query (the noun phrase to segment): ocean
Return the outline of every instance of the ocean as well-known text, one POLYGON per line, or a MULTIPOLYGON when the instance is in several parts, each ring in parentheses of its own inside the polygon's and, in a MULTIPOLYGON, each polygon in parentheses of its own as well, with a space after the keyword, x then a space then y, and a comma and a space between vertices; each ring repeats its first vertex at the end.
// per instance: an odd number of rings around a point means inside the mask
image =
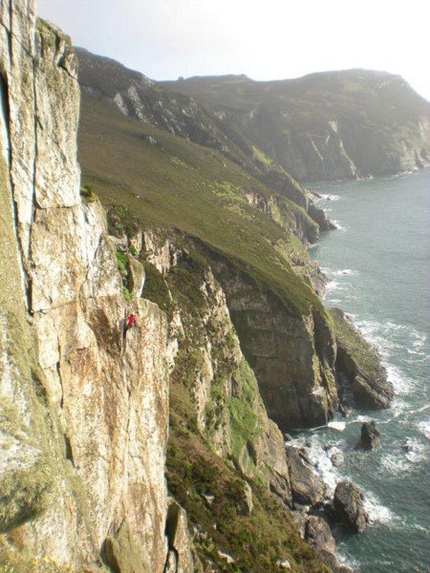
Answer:
POLYGON ((342 561, 363 573, 430 573, 430 169, 417 173, 401 177, 329 184, 314 184, 306 186, 321 195, 318 205, 326 210, 338 227, 335 231, 323 233, 320 242, 309 251, 330 280, 325 299, 326 307, 338 306, 350 316, 368 340, 377 346, 389 378, 394 384, 396 396, 391 408, 383 411, 353 410, 345 420, 340 418, 324 428, 318 428, 300 435, 296 440, 310 445, 311 457, 331 489, 342 479, 349 478, 363 489, 370 518, 369 525, 364 533, 352 535, 337 532, 339 554, 342 561), (364 420, 374 420, 382 435, 380 446, 373 451, 362 451, 355 449, 360 437, 361 425, 364 420))

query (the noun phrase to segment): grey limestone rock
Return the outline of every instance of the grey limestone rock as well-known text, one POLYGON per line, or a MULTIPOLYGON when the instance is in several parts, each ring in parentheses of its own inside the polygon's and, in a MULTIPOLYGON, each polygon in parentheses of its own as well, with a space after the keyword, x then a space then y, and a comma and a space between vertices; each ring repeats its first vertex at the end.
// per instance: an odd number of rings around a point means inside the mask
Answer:
POLYGON ((323 502, 325 494, 325 485, 312 468, 307 460, 303 450, 290 446, 286 446, 286 456, 290 474, 291 488, 295 505, 304 505, 317 506, 323 502))
POLYGON ((364 497, 360 488, 354 483, 347 481, 341 481, 336 487, 333 502, 333 516, 335 521, 340 523, 349 529, 360 533, 364 531, 368 522, 368 516, 364 506, 364 497))
POLYGON ((305 538, 311 545, 324 562, 330 566, 335 567, 337 563, 335 552, 336 550, 336 544, 328 523, 323 517, 322 517, 312 515, 307 518, 305 538))

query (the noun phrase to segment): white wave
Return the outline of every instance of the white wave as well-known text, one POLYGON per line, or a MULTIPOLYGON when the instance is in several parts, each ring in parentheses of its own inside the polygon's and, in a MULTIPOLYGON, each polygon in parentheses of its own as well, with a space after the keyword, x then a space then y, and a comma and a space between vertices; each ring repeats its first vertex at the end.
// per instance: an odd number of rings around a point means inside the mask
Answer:
POLYGON ((356 558, 349 554, 344 544, 342 542, 337 545, 336 550, 336 554, 337 560, 340 565, 346 566, 350 568, 354 571, 358 572, 361 570, 359 561, 356 558))
POLYGON ((418 464, 426 460, 427 458, 425 450, 420 450, 422 451, 413 451, 406 453, 406 457, 410 462, 414 464, 418 464))
POLYGON ((418 429, 430 442, 430 420, 428 421, 423 421, 417 424, 418 429))
POLYGON ((327 449, 327 454, 333 466, 338 467, 344 463, 344 455, 342 451, 339 447, 335 446, 331 446, 331 447, 327 449))
POLYGON ((338 220, 334 219, 332 219, 332 223, 335 225, 336 229, 336 230, 345 231, 346 229, 338 220))
POLYGON ((409 528, 420 532, 427 533, 427 534, 429 533, 429 529, 425 527, 415 523, 411 523, 410 525, 409 523, 409 528))
POLYGON ((351 286, 349 284, 336 281, 337 280, 330 280, 326 288, 327 292, 340 292, 338 293, 350 291, 351 286))
POLYGON ((404 443, 402 447, 405 456, 408 461, 414 464, 421 463, 427 459, 428 447, 421 443, 416 439, 411 438, 407 438, 404 443))
MULTIPOLYGON (((418 331, 413 331, 411 332, 412 344, 412 352, 419 354, 425 354, 426 346, 428 339, 427 335, 418 331)), ((425 355, 428 356, 428 354, 425 355)))
POLYGON ((333 270, 332 275, 337 277, 346 276, 356 276, 360 274, 359 271, 354 270, 350 269, 342 269, 340 270, 334 271, 333 270))
MULTIPOLYGON (((410 406, 407 400, 408 393, 406 390, 403 394, 405 395, 405 399, 400 398, 397 394, 395 397, 391 405, 390 409, 393 413, 393 417, 390 421, 403 417, 407 413, 410 406)), ((401 393, 395 387, 395 393, 401 393)))
POLYGON ((339 282, 331 280, 330 280, 328 284, 326 286, 326 291, 327 293, 339 290, 340 285, 339 282))
POLYGON ((381 503, 377 496, 370 491, 365 491, 364 507, 368 514, 369 518, 369 523, 374 524, 378 523, 387 524, 394 520, 395 516, 391 510, 387 507, 381 504, 381 503))
POLYGON ((382 323, 375 321, 362 321, 356 320, 355 323, 365 339, 376 348, 381 358, 382 364, 386 369, 388 378, 393 384, 396 396, 400 396, 408 395, 416 383, 413 379, 407 376, 396 366, 391 363, 391 358, 397 354, 399 350, 404 349, 404 338, 407 327, 390 322, 382 323), (400 336, 394 336, 395 333, 401 333, 400 336))
POLYGON ((310 443, 310 447, 308 451, 309 458, 314 466, 316 471, 326 485, 330 494, 333 495, 335 489, 338 482, 342 480, 342 476, 338 471, 334 465, 331 456, 333 456, 334 452, 331 448, 324 448, 316 437, 312 438, 310 443))
POLYGON ((428 339, 426 334, 410 328, 409 326, 398 324, 391 321, 381 322, 375 321, 357 320, 357 326, 366 338, 370 342, 378 347, 383 357, 387 359, 393 354, 405 349, 410 354, 426 358, 429 356, 426 344, 428 339))
POLYGON ((387 454, 382 458, 381 463, 382 468, 387 471, 389 476, 395 478, 400 477, 400 474, 408 470, 409 470, 410 466, 403 456, 399 454, 387 454))
POLYGON ((427 404, 421 407, 410 411, 410 414, 416 414, 424 412, 430 409, 430 404, 427 404))
POLYGON ((383 456, 381 463, 382 468, 388 472, 388 477, 392 479, 396 479, 403 473, 409 471, 413 471, 417 465, 423 462, 427 459, 428 451, 428 446, 422 444, 419 440, 412 438, 406 438, 403 442, 398 444, 394 452, 389 453, 383 456))
POLYGON ((414 385, 414 381, 410 378, 406 376, 396 367, 390 364, 384 364, 387 371, 387 377, 392 383, 394 387, 395 394, 398 396, 404 396, 409 394, 414 385))
MULTIPOLYGON (((320 441, 318 434, 316 433, 311 436, 299 436, 293 440, 289 440, 288 444, 298 447, 304 447, 308 457, 315 471, 326 485, 329 496, 333 495, 337 484, 344 478, 336 468, 333 462, 336 456, 335 464, 340 465, 343 461, 343 454, 341 450, 334 445, 330 447, 324 446, 320 441)), ((314 428, 314 430, 323 430, 327 426, 323 426, 319 428, 314 428)))
POLYGON ((322 194, 319 200, 330 201, 337 201, 341 198, 340 197, 339 195, 329 194, 322 194))
POLYGON ((342 432, 345 428, 346 426, 346 422, 342 421, 329 421, 327 425, 328 427, 336 430, 340 432, 342 432))
POLYGON ((356 418, 356 422, 362 423, 366 422, 370 422, 372 419, 371 417, 364 415, 358 415, 356 418))

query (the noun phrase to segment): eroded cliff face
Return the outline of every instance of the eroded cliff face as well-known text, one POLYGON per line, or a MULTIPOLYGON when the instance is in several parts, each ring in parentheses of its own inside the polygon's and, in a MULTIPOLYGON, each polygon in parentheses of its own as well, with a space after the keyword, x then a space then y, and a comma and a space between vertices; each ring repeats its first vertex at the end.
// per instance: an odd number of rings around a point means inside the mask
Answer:
POLYGON ((108 565, 124 571, 162 572, 168 555, 168 540, 165 533, 168 502, 164 471, 168 424, 168 342, 166 317, 154 303, 141 299, 126 303, 112 245, 107 235, 104 213, 97 203, 82 204, 79 189, 79 168, 76 161, 76 133, 79 109, 79 89, 76 77, 76 61, 67 37, 41 22, 36 28, 33 2, 22 1, 1 4, 1 41, 0 68, 2 80, 1 151, 2 172, 1 269, 2 322, 1 367, 1 470, 4 487, 1 507, 2 554, 38 560, 44 557, 78 568, 96 570, 108 565), (133 309, 139 316, 139 325, 123 339, 124 315, 133 309))
MULTIPOLYGON (((199 303, 197 314, 186 297, 171 311, 140 297, 145 272, 136 258, 128 254, 128 279, 132 300, 127 303, 123 295, 124 281, 115 259, 122 240, 107 236, 105 214, 97 201, 81 203, 75 137, 79 106, 75 61, 68 38, 42 21, 35 36, 35 18, 32 3, 15 2, 14 6, 2 3, 2 114, 1 119, 2 201, 1 239, 2 243, 1 437, 2 441, 1 464, 3 491, 0 526, 2 559, 14 563, 32 563, 36 570, 44 561, 78 570, 96 571, 108 568, 125 573, 190 572, 200 568, 193 551, 185 513, 168 494, 164 478, 169 416, 169 382, 183 384, 185 378, 199 432, 219 458, 233 459, 244 476, 261 478, 287 505, 291 503, 291 490, 282 434, 268 418, 252 371, 244 359, 229 314, 225 297, 209 266, 188 257, 187 252, 140 231, 125 245, 144 255, 163 275, 171 274, 172 291, 180 292, 189 264, 198 276, 192 276, 191 301, 199 303), (138 326, 123 336, 124 319, 130 311, 139 316, 138 326)), ((252 510, 252 490, 243 480, 239 493, 245 513, 252 510)))
MULTIPOLYGON (((197 428, 215 453, 222 459, 233 459, 244 475, 251 478, 258 475, 274 487, 286 499, 290 498, 289 472, 287 468, 282 435, 277 426, 268 418, 255 375, 244 357, 239 340, 232 322, 225 293, 214 276, 212 268, 208 262, 189 240, 180 247, 178 236, 169 238, 153 231, 143 231, 142 251, 141 255, 161 273, 169 289, 172 305, 170 334, 174 345, 177 349, 171 381, 172 386, 183 385, 189 395, 197 428)), ((175 414, 175 403, 171 414, 175 414)))
POLYGON ((300 312, 273 290, 258 288, 250 270, 240 269, 232 260, 179 230, 146 228, 138 221, 127 229, 119 222, 114 236, 108 234, 105 211, 88 190, 81 197, 79 167, 76 160, 76 134, 79 106, 76 60, 68 38, 48 24, 36 21, 32 0, 1 2, 0 53, 0 200, 0 272, 0 476, 3 488, 0 503, 0 559, 42 572, 45 562, 71 571, 130 573, 181 573, 236 570, 236 558, 243 570, 249 570, 257 559, 272 569, 282 563, 294 572, 326 570, 299 535, 288 511, 305 504, 318 508, 326 491, 296 452, 286 453, 281 429, 325 423, 340 406, 335 380, 337 347, 327 316, 315 294, 324 283, 317 270, 292 244, 318 234, 305 212, 287 222, 287 205, 271 202, 258 206, 300 236, 276 247, 296 270, 294 288, 306 289, 313 303, 300 312), (251 526, 255 538, 263 538, 268 554, 260 555, 257 543, 245 552, 242 546, 251 526), (137 326, 124 334, 124 321, 131 311, 138 316, 137 326), (222 527, 234 527, 223 537, 222 527), (188 518, 178 499, 190 512, 188 518), (280 503, 274 505, 270 491, 280 503))
POLYGON ((243 351, 257 378, 261 394, 269 415, 283 431, 293 428, 308 427, 324 423, 331 419, 340 406, 334 373, 336 350, 336 344, 324 313, 321 307, 310 308, 304 313, 295 312, 279 297, 272 293, 259 289, 251 278, 228 263, 221 256, 211 253, 211 261, 214 271, 226 294, 232 320, 238 333, 243 351))
POLYGON ((256 82, 243 76, 197 77, 175 82, 162 82, 162 86, 173 92, 189 95, 209 110, 216 113, 291 174, 298 181, 350 179, 387 176, 417 170, 430 165, 429 143, 429 103, 422 98, 400 77, 385 72, 357 69, 337 72, 314 73, 294 80, 256 82))

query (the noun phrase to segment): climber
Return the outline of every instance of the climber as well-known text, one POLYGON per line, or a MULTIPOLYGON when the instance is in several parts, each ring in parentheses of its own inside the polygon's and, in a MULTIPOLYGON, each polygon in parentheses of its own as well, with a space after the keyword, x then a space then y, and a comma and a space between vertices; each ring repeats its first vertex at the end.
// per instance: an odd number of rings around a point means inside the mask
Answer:
POLYGON ((126 320, 125 333, 129 330, 134 326, 136 325, 137 321, 137 319, 135 315, 134 314, 130 314, 127 318, 126 320))

